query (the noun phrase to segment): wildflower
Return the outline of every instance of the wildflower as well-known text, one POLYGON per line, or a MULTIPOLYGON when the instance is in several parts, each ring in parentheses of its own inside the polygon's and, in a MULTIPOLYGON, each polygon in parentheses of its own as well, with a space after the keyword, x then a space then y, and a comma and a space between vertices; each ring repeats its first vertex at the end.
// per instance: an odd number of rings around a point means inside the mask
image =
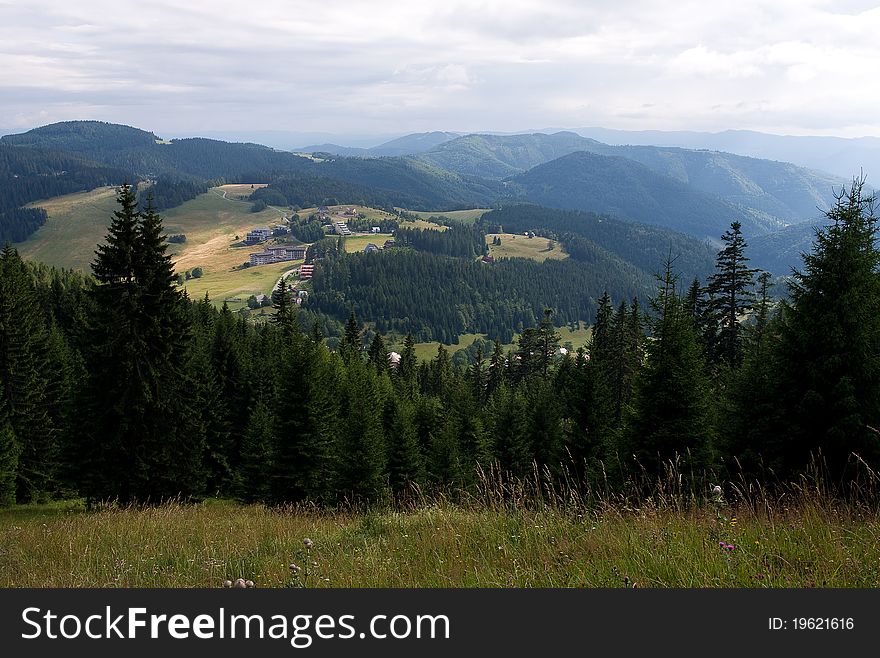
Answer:
POLYGON ((712 490, 713 494, 716 496, 721 496, 722 494, 722 489, 720 485, 715 485, 712 490))
POLYGON ((306 538, 302 541, 306 549, 309 550, 314 546, 313 542, 310 538, 306 538))
POLYGON ((299 573, 301 569, 300 568, 297 564, 293 563, 289 564, 289 568, 294 574, 298 574, 299 573))
POLYGON ((725 546, 726 550, 731 551, 735 549, 735 546, 731 544, 728 544, 725 546))
POLYGON ((719 547, 721 548, 725 548, 726 545, 724 541, 719 541, 719 547))
POLYGON ((242 578, 237 578, 233 584, 233 588, 245 588, 246 586, 246 581, 242 578))
POLYGON ((233 584, 231 580, 225 580, 223 583, 223 587, 226 588, 231 588, 233 584))

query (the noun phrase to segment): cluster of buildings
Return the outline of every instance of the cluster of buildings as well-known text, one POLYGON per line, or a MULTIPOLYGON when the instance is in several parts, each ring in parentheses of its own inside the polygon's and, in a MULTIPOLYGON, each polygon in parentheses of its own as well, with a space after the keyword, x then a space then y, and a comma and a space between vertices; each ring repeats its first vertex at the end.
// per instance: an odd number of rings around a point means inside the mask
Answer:
POLYGON ((305 258, 306 252, 306 246, 302 245, 277 245, 268 247, 263 251, 250 254, 250 264, 254 266, 293 260, 301 260, 305 258))
POLYGON ((264 227, 256 228, 248 232, 245 240, 246 244, 254 244, 268 240, 271 235, 271 229, 264 227))
POLYGON ((347 223, 342 221, 333 222, 334 231, 341 236, 348 236, 352 234, 350 230, 347 226, 347 223))

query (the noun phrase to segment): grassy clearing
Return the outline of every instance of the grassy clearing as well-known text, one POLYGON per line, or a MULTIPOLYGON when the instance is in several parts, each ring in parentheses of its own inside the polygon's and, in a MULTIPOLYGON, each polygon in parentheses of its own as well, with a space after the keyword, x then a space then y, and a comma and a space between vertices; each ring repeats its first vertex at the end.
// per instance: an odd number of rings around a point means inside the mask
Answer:
POLYGON ((447 503, 414 506, 407 511, 381 511, 365 514, 308 510, 277 510, 224 502, 87 512, 77 503, 0 510, 0 558, 6 587, 219 587, 224 579, 251 578, 258 587, 628 587, 877 587, 880 583, 880 527, 877 512, 805 496, 786 504, 697 506, 685 510, 649 502, 636 506, 602 504, 592 510, 576 506, 547 505, 532 509, 510 505, 494 509, 485 505, 458 506, 447 503), (294 579, 288 566, 291 561, 309 570, 294 579), (307 536, 315 542, 308 552, 301 541, 307 536))
POLYGON ((581 347, 586 348, 590 341, 592 330, 590 326, 583 322, 578 322, 577 328, 573 329, 567 326, 555 329, 560 336, 560 340, 559 344, 562 346, 567 346, 567 343, 571 343, 571 349, 576 350, 581 347))
POLYGON ((246 200, 254 190, 268 186, 268 183, 245 183, 241 184, 229 184, 220 186, 215 189, 219 190, 221 194, 225 191, 227 199, 246 200))
POLYGON ((24 242, 16 245, 21 257, 65 268, 88 270, 98 243, 102 242, 112 218, 112 214, 117 208, 115 187, 104 187, 87 192, 70 194, 31 204, 27 207, 40 207, 47 211, 48 217, 47 222, 24 242))
MULTIPOLYGON (((441 343, 437 341, 416 343, 414 348, 417 359, 426 361, 434 358, 441 343)), ((480 334, 470 333, 470 334, 459 334, 459 343, 455 345, 448 345, 444 344, 444 347, 450 352, 450 357, 460 350, 468 347, 478 338, 485 338, 485 334, 480 334)), ((388 349, 394 351, 401 352, 403 348, 404 337, 398 337, 388 338, 388 349)))
POLYGON ((366 246, 371 243, 374 244, 381 249, 385 241, 394 237, 388 233, 379 233, 381 234, 359 235, 355 235, 344 237, 344 244, 346 252, 350 253, 363 251, 366 246))
POLYGON ((418 219, 413 221, 406 221, 400 222, 400 226, 404 228, 430 230, 446 231, 450 227, 421 219, 418 219))
POLYGON ((444 217, 450 220, 466 224, 471 224, 476 222, 484 214, 492 209, 468 209, 470 210, 447 211, 406 211, 423 219, 429 219, 432 217, 444 217))
MULTIPOLYGON (((560 336, 559 345, 567 348, 570 342, 572 351, 587 346, 591 336, 591 328, 585 323, 579 322, 576 329, 566 326, 555 329, 560 336)), ((441 343, 437 341, 416 343, 414 347, 417 359, 427 361, 434 358, 441 343)), ((450 357, 460 350, 468 347, 478 338, 486 338, 486 334, 465 333, 459 335, 459 344, 444 344, 445 348, 449 351, 450 357)), ((387 349, 400 352, 403 348, 403 337, 395 336, 386 337, 387 349)), ((513 343, 501 345, 505 352, 515 348, 520 335, 515 334, 513 343)))
POLYGON ((550 259, 562 260, 569 257, 558 243, 543 237, 536 237, 530 238, 524 235, 502 233, 500 234, 486 234, 486 243, 489 247, 490 255, 497 259, 506 258, 526 258, 541 262, 550 259), (492 240, 498 236, 501 240, 501 245, 492 245, 492 240))

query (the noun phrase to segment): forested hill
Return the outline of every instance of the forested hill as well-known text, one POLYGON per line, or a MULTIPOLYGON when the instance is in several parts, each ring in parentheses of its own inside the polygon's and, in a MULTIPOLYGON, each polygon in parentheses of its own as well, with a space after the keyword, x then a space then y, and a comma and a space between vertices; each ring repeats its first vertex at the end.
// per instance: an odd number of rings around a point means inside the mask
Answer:
POLYGON ((24 148, 36 152, 66 153, 69 158, 87 158, 91 165, 123 170, 129 177, 183 181, 187 187, 200 180, 235 182, 295 179, 336 181, 336 192, 351 191, 354 198, 343 197, 340 202, 351 202, 364 197, 365 188, 379 189, 389 205, 406 205, 414 209, 451 209, 485 206, 497 196, 500 182, 478 180, 421 163, 399 158, 341 158, 315 159, 254 144, 231 143, 201 138, 162 140, 151 133, 131 127, 92 121, 59 123, 35 129, 19 135, 8 135, 0 139, 0 144, 9 149, 24 148))
POLYGON ((0 141, 0 242, 24 240, 47 220, 45 210, 22 207, 32 201, 113 184, 120 184, 132 176, 123 169, 99 164, 80 155, 42 148, 16 147, 0 141))
POLYGON ((649 275, 656 273, 668 256, 674 258, 677 270, 685 280, 702 279, 713 269, 716 250, 705 242, 664 227, 625 221, 593 213, 552 209, 531 204, 507 205, 484 215, 482 220, 487 226, 502 229, 506 232, 519 233, 530 231, 559 240, 568 253, 577 258, 584 239, 613 254, 649 275))
POLYGON ((669 177, 656 173, 639 163, 619 157, 603 156, 585 152, 577 152, 536 167, 512 179, 511 192, 519 198, 550 207, 589 211, 614 215, 631 220, 663 226, 701 238, 718 236, 734 221, 741 222, 745 232, 753 234, 767 232, 767 225, 742 208, 734 206, 714 196, 700 192, 669 177))
POLYGON ((460 173, 490 178, 510 177, 574 152, 583 151, 609 156, 618 156, 639 162, 655 172, 672 178, 703 192, 716 195, 729 202, 747 207, 789 223, 812 220, 833 204, 833 194, 845 181, 835 176, 807 169, 788 163, 742 156, 724 152, 653 146, 613 146, 569 132, 560 132, 552 134, 509 135, 470 135, 449 141, 426 153, 419 155, 416 159, 460 173))

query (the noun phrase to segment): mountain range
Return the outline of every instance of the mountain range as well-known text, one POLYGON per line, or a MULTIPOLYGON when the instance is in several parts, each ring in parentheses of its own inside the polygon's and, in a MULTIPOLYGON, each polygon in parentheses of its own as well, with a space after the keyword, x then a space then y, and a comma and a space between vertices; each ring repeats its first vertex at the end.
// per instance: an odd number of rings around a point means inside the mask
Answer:
POLYGON ((571 132, 501 135, 436 132, 407 135, 370 148, 352 148, 348 155, 337 155, 317 146, 311 155, 283 151, 252 143, 232 143, 204 138, 164 139, 149 131, 88 120, 54 124, 0 139, 0 179, 8 183, 0 194, 0 212, 46 196, 114 178, 133 180, 147 178, 186 182, 195 194, 199 187, 192 182, 269 182, 284 202, 286 193, 322 202, 322 192, 343 203, 365 200, 380 206, 439 211, 527 202, 555 208, 592 212, 672 229, 705 240, 716 241, 733 220, 740 222, 747 237, 767 246, 766 258, 775 273, 785 273, 792 264, 788 242, 801 246, 808 227, 819 222, 846 179, 788 163, 722 152, 666 146, 609 144, 571 132))

